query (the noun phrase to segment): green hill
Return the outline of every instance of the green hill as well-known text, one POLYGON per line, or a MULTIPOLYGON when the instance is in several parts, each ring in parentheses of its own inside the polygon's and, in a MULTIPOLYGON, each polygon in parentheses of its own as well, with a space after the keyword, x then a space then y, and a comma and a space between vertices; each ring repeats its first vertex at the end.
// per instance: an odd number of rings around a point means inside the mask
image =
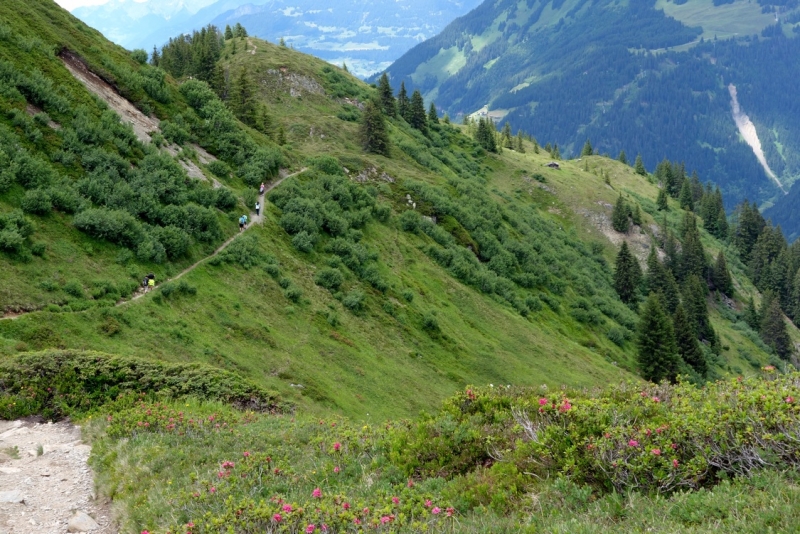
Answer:
MULTIPOLYGON (((659 161, 679 155, 689 168, 722 187, 729 209, 746 198, 761 203, 778 199, 798 177, 797 144, 797 106, 787 98, 800 66, 796 63, 800 15, 793 3, 694 0, 629 2, 539 1, 507 1, 485 3, 452 23, 437 36, 416 46, 387 69, 394 85, 404 82, 409 91, 417 89, 453 117, 482 112, 546 141, 558 144, 564 154, 577 155, 588 137, 600 153, 640 153, 651 171, 659 161), (731 87, 736 88, 740 109, 749 116, 759 143, 769 170, 761 164, 732 119, 731 87)), ((775 213, 776 223, 794 228, 795 224, 775 213)))

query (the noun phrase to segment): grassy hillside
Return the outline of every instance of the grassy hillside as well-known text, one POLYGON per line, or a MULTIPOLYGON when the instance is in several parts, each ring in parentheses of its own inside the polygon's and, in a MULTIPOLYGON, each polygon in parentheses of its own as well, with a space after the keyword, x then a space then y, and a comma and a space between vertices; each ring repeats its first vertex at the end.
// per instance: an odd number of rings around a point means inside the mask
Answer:
MULTIPOLYGON (((242 203, 226 212, 209 205, 220 229, 210 240, 189 232, 189 248, 177 257, 150 258, 123 242, 114 244, 77 230, 65 210, 25 215, 37 228, 25 246, 44 245, 44 254, 5 253, 4 306, 8 310, 40 310, 0 324, 0 350, 5 354, 51 348, 94 350, 175 362, 202 362, 240 373, 305 407, 376 420, 433 408, 440 400, 469 383, 588 386, 635 376, 635 315, 619 301, 611 286, 613 258, 624 236, 608 228, 609 207, 621 191, 652 214, 657 188, 625 165, 598 157, 586 162, 564 162, 561 171, 546 170, 547 154, 505 152, 499 157, 486 153, 456 126, 439 124, 425 138, 402 121, 390 121, 391 158, 363 154, 356 140, 361 105, 373 90, 335 67, 280 46, 253 39, 226 42, 220 64, 231 80, 246 68, 269 119, 263 133, 235 123, 251 153, 309 169, 271 192, 263 219, 222 254, 157 292, 118 307, 148 270, 161 281, 204 256, 233 232, 242 203), (307 242, 301 244, 286 212, 294 206, 313 205, 307 242), (320 273, 340 272, 343 281, 335 286, 320 281, 320 273), (274 143, 281 129, 287 141, 279 150, 274 143), (598 176, 600 168, 612 177, 610 187, 598 176), (470 250, 484 249, 480 262, 470 250)), ((122 85, 132 80, 112 77, 124 64, 146 77, 156 70, 136 63, 110 44, 104 56, 71 44, 71 36, 55 34, 90 66, 106 61, 108 71, 97 69, 140 107, 149 108, 166 124, 178 125, 186 134, 173 135, 174 149, 201 168, 207 181, 192 181, 171 167, 185 191, 182 203, 216 191, 209 182, 218 179, 240 199, 256 198, 251 186, 259 182, 245 154, 228 150, 221 135, 203 126, 216 97, 163 80, 164 104, 122 85), (234 172, 212 174, 198 157, 195 142, 219 158, 234 172)), ((765 352, 733 327, 736 315, 714 312, 713 320, 727 347, 715 366, 716 374, 744 373, 769 361, 765 352)), ((45 141, 29 141, 14 120, 26 99, 10 100, 5 129, 33 155, 62 150, 75 111, 52 112, 64 129, 47 132, 45 141)), ((62 93, 98 115, 103 107, 69 76, 56 55, 43 53, 40 62, 64 83, 62 93)), ((85 162, 91 159, 82 151, 71 164, 53 162, 54 172, 83 199, 82 179, 97 175, 85 162)), ((149 155, 169 167, 171 159, 127 134, 129 155, 110 139, 99 149, 128 159, 135 168, 149 155)), ((643 233, 629 236, 640 257, 645 257, 656 220, 648 214, 643 233)), ((21 206, 26 189, 16 181, 0 199, 6 213, 21 206)), ((743 298, 753 293, 740 268, 733 267, 743 298)), ((82 204, 77 211, 115 203, 113 196, 82 204)), ((14 31, 3 41, 9 50, 23 45, 14 31)), ((721 245, 707 235, 706 248, 714 253, 721 245)), ((261 175, 268 179, 276 171, 268 164, 261 175)), ((154 239, 164 239, 158 229, 148 229, 154 239)), ((670 221, 677 227, 678 209, 670 221)))

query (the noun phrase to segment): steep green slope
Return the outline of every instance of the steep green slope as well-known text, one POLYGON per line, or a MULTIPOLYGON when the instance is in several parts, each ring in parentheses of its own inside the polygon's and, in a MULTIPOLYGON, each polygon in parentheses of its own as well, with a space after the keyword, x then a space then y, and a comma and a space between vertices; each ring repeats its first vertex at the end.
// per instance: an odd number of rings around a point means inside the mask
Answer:
MULTIPOLYGON (((417 413, 469 383, 590 386, 635 376, 635 313, 618 299, 612 285, 615 247, 625 236, 608 231, 606 207, 622 192, 646 214, 642 234, 629 236, 643 259, 654 231, 657 187, 622 164, 598 157, 585 162, 564 162, 560 171, 546 169, 549 156, 536 153, 528 140, 526 153, 487 154, 462 127, 432 123, 424 136, 401 119, 389 119, 390 157, 363 154, 357 138, 362 105, 375 90, 322 61, 255 39, 226 40, 217 69, 230 105, 259 129, 241 125, 206 85, 193 79, 177 83, 99 39, 73 46, 65 29, 81 24, 56 11, 52 33, 45 42, 21 22, 9 27, 1 44, 15 77, 3 97, 4 148, 14 167, 38 157, 47 181, 32 185, 15 172, 0 200, 3 215, 26 205, 27 213, 3 220, 32 222, 36 230, 32 235, 20 235, 19 247, 3 251, 3 305, 10 317, 0 322, 0 351, 4 354, 52 348, 88 349, 173 362, 203 362, 236 372, 308 409, 378 419, 417 413), (160 117, 162 133, 141 141, 120 124, 114 137, 90 137, 93 117, 113 126, 112 115, 69 74, 59 57, 64 47, 138 106, 160 117), (235 219, 258 198, 254 186, 276 177, 279 163, 308 169, 279 184, 268 196, 262 217, 243 234, 235 234, 235 219), (126 303, 143 274, 154 270, 159 282, 207 255, 229 234, 239 235, 227 249, 154 292, 126 303), (75 209, 30 210, 31 197, 56 194, 72 190, 75 209), (64 110, 27 89, 37 75, 61 82, 47 90, 64 110), (28 103, 40 106, 62 127, 55 129, 42 117, 25 122, 28 103), (40 39, 42 52, 25 63, 25 40, 40 39), (190 179, 178 161, 181 157, 206 179, 190 179), (154 147, 167 136, 178 159, 154 147), (88 214, 113 213, 95 224, 80 223, 88 214), (228 188, 235 205, 217 203, 216 197, 228 188), (166 253, 183 242, 182 254, 166 253), (597 174, 612 175, 609 187, 597 174), (238 104, 232 95, 251 95, 238 104), (19 310, 38 310, 10 319, 19 310)), ((739 299, 733 311, 710 298, 711 320, 721 339, 720 355, 713 358, 711 375, 748 373, 771 360, 756 334, 738 324, 741 302, 754 293, 740 266, 732 261, 739 299)), ((714 253, 724 246, 703 232, 705 248, 714 253)), ((669 226, 679 227, 680 210, 672 209, 669 226)))
POLYGON ((751 118, 769 166, 786 191, 800 174, 796 153, 800 136, 795 123, 800 112, 790 96, 798 71, 797 11, 795 4, 748 3, 743 0, 727 3, 694 0, 678 3, 645 1, 632 3, 567 1, 506 1, 485 3, 454 22, 438 36, 415 47, 387 70, 395 86, 404 81, 409 90, 416 88, 452 116, 486 110, 495 118, 559 146, 564 154, 577 154, 588 136, 600 153, 639 152, 650 169, 662 159, 679 157, 706 179, 722 185, 729 208, 746 198, 760 202, 779 197, 782 192, 741 137, 731 116, 730 84, 737 89, 741 109, 751 118))

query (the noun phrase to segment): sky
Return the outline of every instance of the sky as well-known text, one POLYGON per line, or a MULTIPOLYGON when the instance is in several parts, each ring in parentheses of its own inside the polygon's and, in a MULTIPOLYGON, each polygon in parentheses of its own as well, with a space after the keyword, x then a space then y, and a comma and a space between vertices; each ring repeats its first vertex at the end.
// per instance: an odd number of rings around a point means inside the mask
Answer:
POLYGON ((108 0, 55 0, 57 4, 66 9, 71 11, 79 7, 94 5, 100 5, 104 4, 108 2, 108 0))

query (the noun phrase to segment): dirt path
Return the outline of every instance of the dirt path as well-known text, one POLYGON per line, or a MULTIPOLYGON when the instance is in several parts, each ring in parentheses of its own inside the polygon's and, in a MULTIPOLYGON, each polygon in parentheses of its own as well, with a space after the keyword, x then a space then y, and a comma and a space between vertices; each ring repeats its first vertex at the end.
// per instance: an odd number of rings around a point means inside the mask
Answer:
POLYGON ((104 500, 95 500, 93 476, 87 462, 91 447, 80 440, 80 428, 68 423, 44 424, 21 421, 0 421, 0 534, 63 534, 67 532, 87 532, 93 534, 115 534, 117 530, 113 524, 109 503, 104 500), (78 523, 79 516, 84 523, 78 523))
MULTIPOLYGON (((264 207, 267 194, 285 180, 298 175, 307 170, 306 167, 294 173, 283 176, 266 187, 264 193, 257 198, 261 206, 261 211, 259 215, 255 215, 253 211, 250 214, 250 224, 246 227, 244 231, 248 230, 255 224, 262 224, 264 219, 264 207)), ((165 281, 158 285, 180 279, 181 277, 190 272, 205 262, 221 253, 223 251, 244 232, 240 232, 230 238, 221 245, 210 255, 196 262, 173 277, 165 281)), ((116 306, 122 306, 139 299, 147 293, 140 289, 131 299, 119 302, 116 306)))

